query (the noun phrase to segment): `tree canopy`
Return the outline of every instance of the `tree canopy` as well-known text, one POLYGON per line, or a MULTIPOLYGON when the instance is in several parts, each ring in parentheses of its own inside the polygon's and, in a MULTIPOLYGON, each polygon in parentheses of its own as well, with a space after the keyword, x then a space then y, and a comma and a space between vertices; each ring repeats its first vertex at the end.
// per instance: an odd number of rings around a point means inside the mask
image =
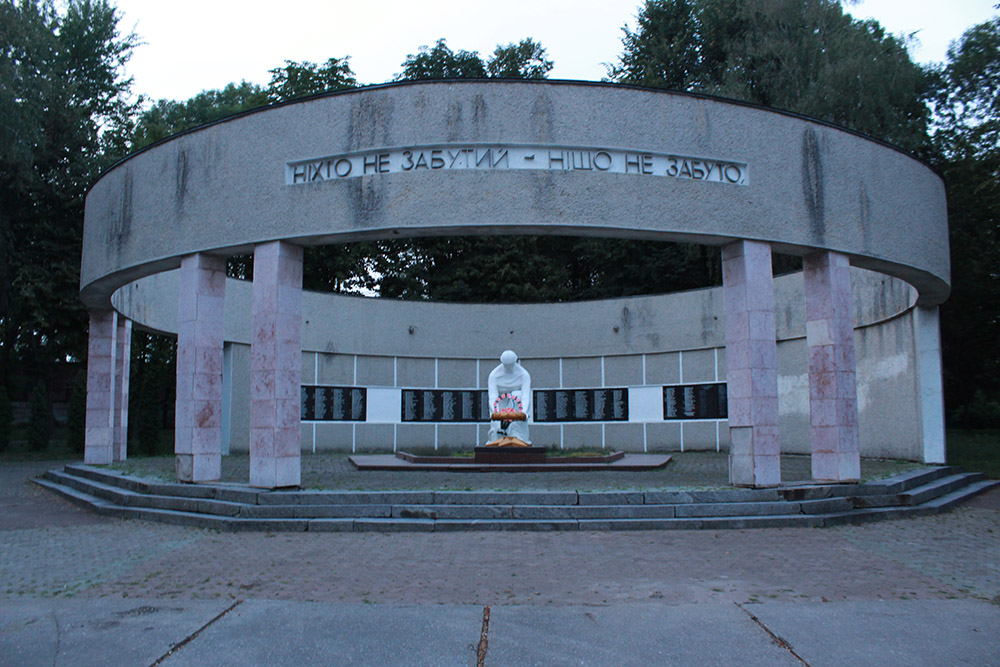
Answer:
POLYGON ((486 78, 486 65, 476 52, 460 50, 456 53, 447 46, 446 40, 442 38, 437 41, 433 48, 421 46, 416 54, 408 54, 402 65, 403 71, 395 76, 396 80, 412 80, 466 78, 486 78))
POLYGON ((5 0, 0 3, 0 233, 0 377, 10 377, 12 359, 37 377, 44 377, 50 364, 84 356, 87 317, 78 296, 84 193, 107 159, 101 140, 101 130, 131 117, 137 108, 130 94, 131 80, 122 75, 137 38, 119 33, 117 11, 105 0, 69 0, 61 13, 49 2, 38 0, 5 0))
POLYGON ((934 99, 936 114, 934 137, 937 164, 944 176, 947 188, 952 266, 952 294, 941 310, 946 399, 953 421, 966 426, 1000 425, 1000 16, 991 20, 970 28, 948 51, 948 61, 936 71, 937 90, 934 99))
POLYGON ((904 40, 887 33, 876 21, 852 19, 836 0, 648 0, 639 12, 636 31, 624 28, 623 52, 618 63, 608 69, 613 81, 711 94, 801 113, 857 130, 917 152, 926 153, 929 111, 924 101, 929 84, 923 69, 910 60, 904 40))

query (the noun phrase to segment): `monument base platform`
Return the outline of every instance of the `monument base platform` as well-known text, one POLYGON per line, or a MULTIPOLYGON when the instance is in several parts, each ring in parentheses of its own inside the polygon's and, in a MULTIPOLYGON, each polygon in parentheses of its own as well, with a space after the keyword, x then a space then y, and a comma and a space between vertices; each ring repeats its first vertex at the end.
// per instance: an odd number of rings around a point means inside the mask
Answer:
POLYGON ((473 460, 477 463, 502 464, 524 464, 545 463, 547 448, 531 446, 502 447, 494 446, 481 446, 474 449, 475 455, 473 460))
MULTIPOLYGON (((508 448, 521 452, 530 449, 541 449, 545 458, 540 462, 516 463, 508 461, 497 463, 481 462, 471 457, 453 456, 418 456, 404 452, 398 452, 394 455, 351 455, 348 460, 359 470, 392 470, 468 472, 537 472, 614 470, 619 471, 644 471, 662 468, 670 462, 672 456, 665 454, 626 454, 622 452, 614 452, 608 455, 562 457, 558 456, 545 457, 545 448, 520 448, 508 448)), ((493 453, 499 448, 487 448, 493 453)))

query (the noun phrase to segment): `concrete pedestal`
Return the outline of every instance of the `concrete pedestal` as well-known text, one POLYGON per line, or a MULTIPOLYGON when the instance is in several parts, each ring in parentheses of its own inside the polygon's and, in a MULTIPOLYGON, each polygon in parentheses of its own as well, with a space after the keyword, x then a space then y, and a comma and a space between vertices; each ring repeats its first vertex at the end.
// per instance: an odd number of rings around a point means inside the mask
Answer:
POLYGON ((780 484, 780 453, 778 427, 777 364, 772 277, 771 250, 769 244, 752 241, 738 241, 722 247, 723 267, 727 380, 728 390, 728 416, 731 440, 730 461, 730 483, 740 486, 762 487, 780 484))

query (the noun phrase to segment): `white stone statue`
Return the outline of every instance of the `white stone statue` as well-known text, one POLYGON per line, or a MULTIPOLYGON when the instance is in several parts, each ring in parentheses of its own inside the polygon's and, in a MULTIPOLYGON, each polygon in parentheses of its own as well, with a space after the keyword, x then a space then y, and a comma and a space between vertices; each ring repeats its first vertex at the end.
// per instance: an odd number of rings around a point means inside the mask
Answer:
POLYGON ((532 419, 532 396, 530 375, 519 363, 517 355, 512 350, 506 350, 500 356, 501 363, 490 372, 488 379, 488 387, 489 409, 492 417, 498 411, 511 413, 514 418, 510 420, 491 420, 487 445, 530 445, 529 432, 529 423, 532 419))

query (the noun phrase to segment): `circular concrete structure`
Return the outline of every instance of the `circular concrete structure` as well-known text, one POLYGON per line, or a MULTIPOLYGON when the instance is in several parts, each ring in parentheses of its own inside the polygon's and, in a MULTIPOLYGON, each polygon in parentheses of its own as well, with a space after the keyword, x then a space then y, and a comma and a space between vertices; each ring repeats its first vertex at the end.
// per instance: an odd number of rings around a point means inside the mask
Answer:
POLYGON ((950 288, 944 183, 927 165, 894 147, 819 121, 722 99, 609 84, 549 81, 429 81, 362 88, 252 111, 161 141, 111 167, 87 194, 80 295, 92 313, 88 400, 88 462, 123 458, 127 395, 123 322, 178 335, 177 476, 188 481, 217 479, 219 446, 251 451, 251 484, 267 487, 298 485, 299 450, 395 448, 399 445, 469 447, 484 437, 478 397, 501 349, 515 349, 532 375, 537 412, 531 435, 537 444, 631 449, 729 449, 733 484, 771 487, 779 481, 778 452, 812 452, 815 480, 856 481, 859 454, 944 462, 937 310, 950 288), (301 292, 302 246, 407 237, 548 234, 691 242, 722 246, 724 287, 674 294, 562 304, 500 305, 397 302, 301 292), (254 284, 224 279, 225 256, 254 252, 254 284), (772 281, 771 250, 804 256, 804 273, 772 281))
POLYGON ((370 87, 258 110, 177 136, 131 156, 105 173, 87 196, 80 295, 90 308, 107 308, 114 290, 139 277, 179 266, 181 257, 194 253, 230 254, 250 251, 256 243, 285 239, 303 246, 406 236, 477 234, 567 234, 689 241, 720 245, 738 238, 765 241, 781 252, 799 254, 828 249, 849 256, 852 264, 904 278, 918 289, 920 305, 936 305, 947 297, 949 272, 944 183, 927 165, 894 148, 817 121, 724 100, 614 85, 561 82, 434 81, 370 87))

